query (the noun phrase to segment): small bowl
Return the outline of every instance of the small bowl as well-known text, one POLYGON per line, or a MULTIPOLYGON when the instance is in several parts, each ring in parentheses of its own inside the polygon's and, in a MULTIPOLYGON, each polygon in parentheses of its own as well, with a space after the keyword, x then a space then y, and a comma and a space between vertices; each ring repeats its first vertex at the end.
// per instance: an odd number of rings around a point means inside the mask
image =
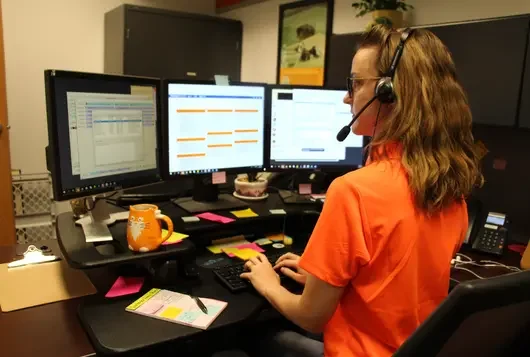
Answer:
POLYGON ((241 196, 250 197, 263 197, 266 193, 268 182, 265 178, 258 178, 256 181, 252 182, 245 181, 238 178, 236 178, 234 182, 235 188, 236 193, 241 196))

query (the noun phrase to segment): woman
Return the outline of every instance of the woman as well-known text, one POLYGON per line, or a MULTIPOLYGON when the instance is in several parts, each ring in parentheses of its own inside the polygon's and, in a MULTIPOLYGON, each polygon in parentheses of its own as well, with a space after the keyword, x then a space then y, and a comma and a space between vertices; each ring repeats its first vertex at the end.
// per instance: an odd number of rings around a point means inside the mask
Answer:
MULTIPOLYGON (((412 32, 407 40, 393 80, 396 99, 391 105, 375 100, 351 127, 355 134, 373 136, 367 166, 336 179, 327 192, 326 203, 302 257, 285 255, 273 267, 263 255, 246 263, 248 271, 242 275, 284 316, 307 331, 324 333, 325 356, 390 356, 442 301, 448 294, 451 261, 463 241, 468 223, 465 199, 483 180, 479 170, 479 158, 471 131, 471 115, 466 96, 455 75, 455 66, 447 49, 440 40, 427 30, 417 29, 412 32), (294 295, 281 286, 276 270, 305 284, 302 295, 294 295)), ((354 115, 372 98, 379 79, 387 73, 400 39, 400 33, 377 25, 367 33, 353 59, 349 90, 344 99, 354 115)), ((321 354, 320 347, 308 341, 314 354, 321 354)), ((306 344, 301 335, 297 344, 306 344)))

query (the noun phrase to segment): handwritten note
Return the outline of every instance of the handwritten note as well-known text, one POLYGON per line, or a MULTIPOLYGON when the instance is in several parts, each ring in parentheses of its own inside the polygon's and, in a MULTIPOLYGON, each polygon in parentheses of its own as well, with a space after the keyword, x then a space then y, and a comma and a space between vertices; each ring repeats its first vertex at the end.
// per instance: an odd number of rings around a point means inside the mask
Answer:
POLYGON ((259 239, 255 241, 254 242, 254 243, 259 245, 261 246, 265 245, 272 244, 272 241, 270 239, 266 238, 263 238, 259 239))
POLYGON ((309 195, 312 193, 312 189, 311 184, 300 184, 299 187, 299 194, 304 195, 309 195))
POLYGON ((251 249, 257 251, 255 252, 262 253, 266 251, 260 247, 255 243, 249 243, 247 244, 243 244, 236 247, 236 248, 241 250, 244 249, 251 249))
POLYGON ((228 248, 234 248, 240 245, 250 243, 246 240, 241 238, 241 240, 230 242, 214 245, 206 247, 209 251, 215 254, 219 254, 222 253, 223 249, 228 248))
POLYGON ((190 217, 182 217, 180 218, 184 221, 182 222, 189 223, 198 222, 201 220, 197 217, 193 216, 188 216, 190 217))
POLYGON ((248 208, 249 209, 234 211, 229 212, 238 218, 243 218, 258 217, 258 214, 253 211, 252 209, 248 208))
POLYGON ((282 233, 278 234, 272 235, 267 236, 268 239, 273 242, 283 242, 285 235, 282 233))
MULTIPOLYGON (((161 244, 164 245, 169 245, 179 243, 184 239, 188 238, 190 236, 181 233, 175 232, 173 232, 170 238, 163 243, 161 244)), ((167 235, 168 231, 164 229, 162 229, 162 237, 164 237, 167 235)))
POLYGON ((225 224, 235 221, 234 219, 222 216, 208 212, 204 213, 196 215, 199 218, 208 220, 225 224))
POLYGON ((120 276, 115 282, 105 296, 107 298, 112 298, 127 295, 138 293, 141 289, 143 285, 144 281, 144 277, 122 277, 120 276))
POLYGON ((239 249, 238 251, 233 253, 235 256, 243 260, 248 260, 254 257, 260 256, 258 255, 260 254, 256 251, 252 249, 239 249))
POLYGON ((226 183, 226 172, 224 171, 220 171, 222 172, 216 172, 212 173, 212 184, 216 185, 218 184, 222 184, 226 183))

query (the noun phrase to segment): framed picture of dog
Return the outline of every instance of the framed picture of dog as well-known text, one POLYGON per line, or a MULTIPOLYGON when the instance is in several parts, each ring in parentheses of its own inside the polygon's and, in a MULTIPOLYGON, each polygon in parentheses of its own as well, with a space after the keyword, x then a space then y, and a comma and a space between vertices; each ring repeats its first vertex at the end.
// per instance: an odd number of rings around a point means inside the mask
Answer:
POLYGON ((329 38, 332 32, 334 0, 306 0, 282 5, 279 9, 279 29, 277 75, 277 84, 296 85, 323 86, 325 82, 325 70, 329 38))

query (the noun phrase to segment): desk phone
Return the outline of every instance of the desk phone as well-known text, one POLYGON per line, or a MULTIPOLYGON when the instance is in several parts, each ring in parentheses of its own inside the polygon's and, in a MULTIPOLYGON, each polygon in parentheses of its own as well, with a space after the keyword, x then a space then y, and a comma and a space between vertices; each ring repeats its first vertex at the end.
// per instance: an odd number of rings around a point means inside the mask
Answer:
POLYGON ((479 227, 477 227, 477 234, 473 240, 472 247, 474 250, 497 255, 502 255, 507 239, 508 232, 506 215, 501 213, 492 212, 488 212, 484 223, 479 227))

